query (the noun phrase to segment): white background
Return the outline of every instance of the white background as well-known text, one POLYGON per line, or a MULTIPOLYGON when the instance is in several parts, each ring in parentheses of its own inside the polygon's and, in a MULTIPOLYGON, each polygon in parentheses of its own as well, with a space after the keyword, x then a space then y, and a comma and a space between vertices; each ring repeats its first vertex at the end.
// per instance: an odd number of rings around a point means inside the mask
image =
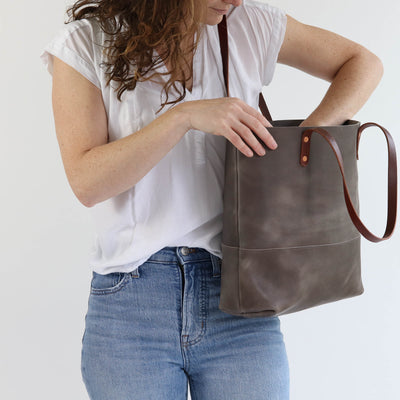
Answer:
MULTIPOLYGON (((1 399, 88 400, 80 372, 80 352, 91 274, 88 262, 92 231, 87 209, 75 197, 66 179, 56 138, 51 103, 51 78, 39 59, 39 54, 66 20, 65 9, 69 2, 50 0, 8 2, 1 0, 0 31, 2 89, 0 93, 2 132, 0 164, 2 177, 0 234, 2 262, 1 266, 0 395, 1 399)), ((400 346, 399 306, 400 302, 400 260, 399 256, 400 230, 398 226, 390 241, 372 243, 362 237, 362 270, 365 293, 357 297, 281 317, 291 371, 291 400, 400 400, 399 374, 400 346)), ((379 85, 365 105, 353 118, 362 122, 376 122, 387 128, 394 138, 400 153, 399 131, 400 81, 400 31, 399 27, 400 3, 396 0, 338 0, 334 2, 311 0, 294 1, 276 0, 269 3, 281 8, 299 21, 333 31, 365 46, 383 61, 385 72, 379 85)), ((369 128, 362 134, 358 164, 361 217, 371 231, 382 237, 386 225, 387 165, 386 141, 379 128, 369 128)), ((304 119, 315 109, 329 87, 329 83, 278 63, 272 84, 262 90, 274 119, 304 119)))

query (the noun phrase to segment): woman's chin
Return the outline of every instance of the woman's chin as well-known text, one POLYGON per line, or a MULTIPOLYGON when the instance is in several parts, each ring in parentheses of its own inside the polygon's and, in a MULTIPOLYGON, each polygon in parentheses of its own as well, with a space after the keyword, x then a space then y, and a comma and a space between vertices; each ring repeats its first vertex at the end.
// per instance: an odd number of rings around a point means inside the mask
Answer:
POLYGON ((213 15, 208 15, 206 23, 208 25, 214 25, 218 24, 222 21, 223 17, 223 15, 218 14, 214 13, 213 15))

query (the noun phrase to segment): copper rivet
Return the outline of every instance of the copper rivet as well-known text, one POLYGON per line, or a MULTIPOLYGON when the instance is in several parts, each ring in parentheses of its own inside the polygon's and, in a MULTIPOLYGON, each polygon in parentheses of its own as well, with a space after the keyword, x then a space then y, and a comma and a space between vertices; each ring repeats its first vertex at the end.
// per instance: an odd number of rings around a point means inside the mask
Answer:
POLYGON ((303 156, 302 160, 305 161, 307 161, 308 157, 307 156, 303 156))
POLYGON ((309 140, 310 139, 306 136, 305 138, 304 136, 304 142, 308 142, 309 140))

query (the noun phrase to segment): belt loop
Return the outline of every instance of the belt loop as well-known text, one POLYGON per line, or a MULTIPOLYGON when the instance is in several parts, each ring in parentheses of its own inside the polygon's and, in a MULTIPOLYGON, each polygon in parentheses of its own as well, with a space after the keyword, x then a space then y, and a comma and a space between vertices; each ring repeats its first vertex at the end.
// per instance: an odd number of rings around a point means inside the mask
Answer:
POLYGON ((139 278, 140 276, 140 272, 139 270, 140 264, 137 268, 130 272, 131 277, 135 278, 139 278))
POLYGON ((221 262, 222 262, 221 258, 218 257, 211 253, 210 252, 211 262, 212 260, 213 271, 212 273, 213 277, 219 277, 221 273, 221 262))

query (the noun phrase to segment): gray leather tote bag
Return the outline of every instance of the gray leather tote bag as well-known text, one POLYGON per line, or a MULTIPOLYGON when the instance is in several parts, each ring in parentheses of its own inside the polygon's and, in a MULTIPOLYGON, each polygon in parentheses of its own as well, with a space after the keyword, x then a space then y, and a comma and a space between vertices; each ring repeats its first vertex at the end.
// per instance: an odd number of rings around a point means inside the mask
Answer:
MULTIPOLYGON (((360 255, 360 233, 373 243, 388 239, 393 233, 396 221, 397 203, 397 168, 395 144, 389 132, 380 125, 370 122, 360 125, 358 121, 348 120, 342 125, 333 126, 303 127, 298 126, 303 120, 272 120, 261 92, 258 107, 273 126, 267 128, 278 144, 277 149, 271 150, 259 139, 266 151, 266 155, 247 158, 227 139, 223 201, 224 208, 223 215, 221 285, 219 308, 229 314, 246 317, 278 316, 359 295, 364 292, 361 276, 360 255), (359 219, 359 211, 357 161, 360 136, 364 129, 371 126, 378 126, 385 135, 388 147, 388 210, 386 230, 382 238, 373 235, 359 219)), ((226 90, 229 98, 227 25, 225 15, 218 27, 226 90)))

